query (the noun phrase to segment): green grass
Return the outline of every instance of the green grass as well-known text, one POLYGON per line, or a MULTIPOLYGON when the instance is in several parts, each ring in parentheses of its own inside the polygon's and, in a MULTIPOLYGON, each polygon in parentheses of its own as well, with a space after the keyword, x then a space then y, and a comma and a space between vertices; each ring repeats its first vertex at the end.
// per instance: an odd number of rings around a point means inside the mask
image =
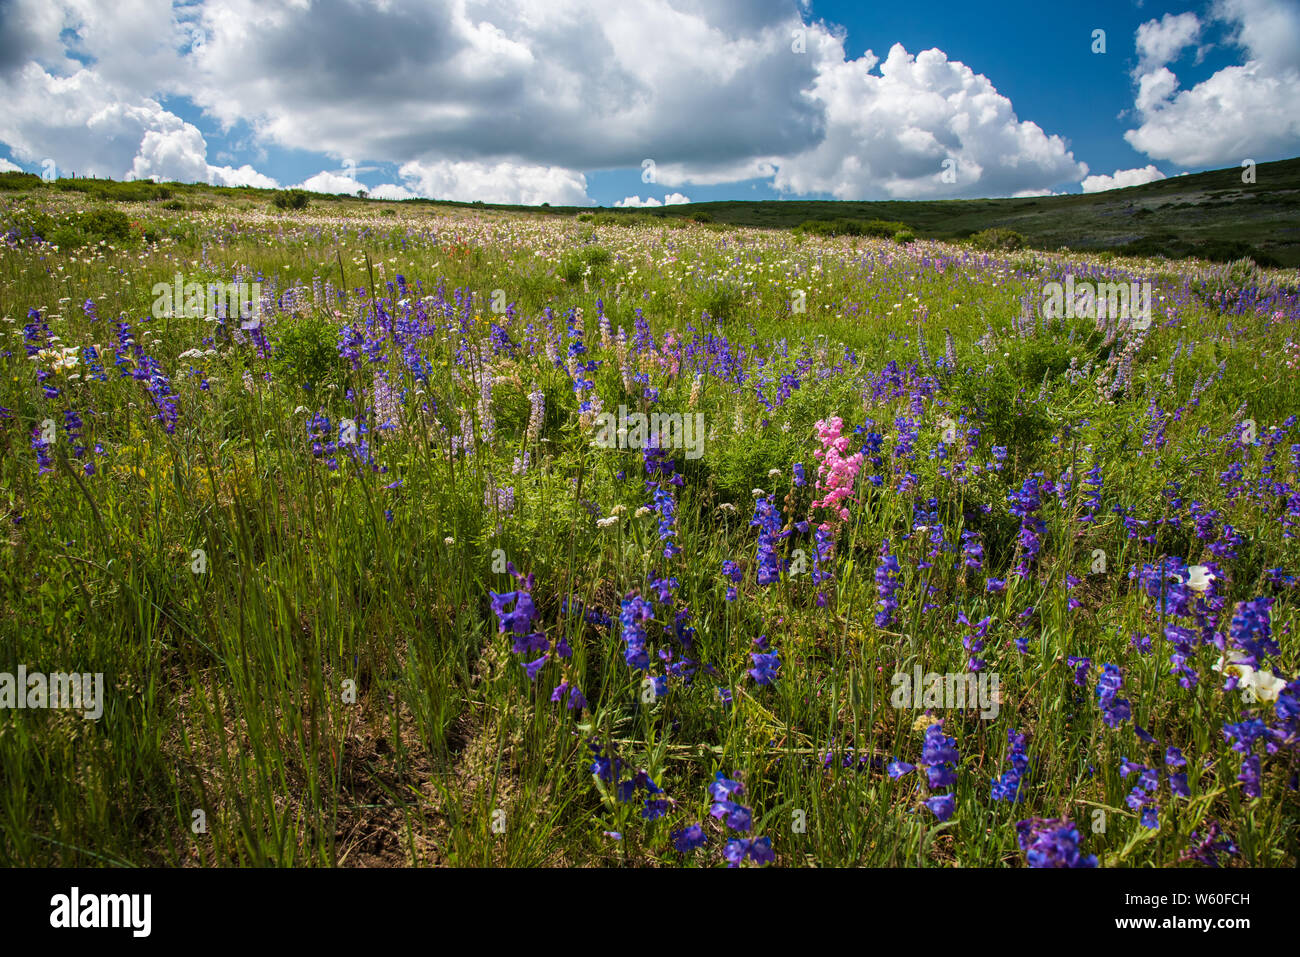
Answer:
MULTIPOLYGON (((1129 641, 1163 624, 1127 570, 1163 555, 1213 562, 1188 503, 1206 503, 1242 537, 1216 586, 1226 604, 1272 594, 1278 670, 1297 674, 1295 593, 1269 583, 1267 568, 1300 568, 1286 501, 1230 494, 1225 485, 1300 484, 1287 418, 1300 408, 1294 300, 1284 322, 1237 315, 1194 290, 1287 289, 1288 274, 1154 261, 985 253, 925 241, 924 222, 879 210, 922 236, 911 245, 730 227, 712 203, 714 223, 577 221, 565 215, 314 198, 303 213, 274 212, 263 195, 168 185, 170 200, 121 204, 128 233, 58 248, 29 243, 5 249, 0 270, 0 669, 103 671, 109 695, 100 721, 58 711, 0 711, 0 863, 25 865, 718 864, 725 836, 704 790, 716 772, 743 779, 756 835, 771 836, 779 865, 988 866, 1021 864, 1014 823, 1027 816, 1068 817, 1081 826, 1084 848, 1109 866, 1171 866, 1213 819, 1237 842, 1236 865, 1294 866, 1298 855, 1293 751, 1265 759, 1262 796, 1245 796, 1221 726, 1257 712, 1211 668, 1220 651, 1198 646, 1195 689, 1178 687, 1163 638, 1144 656, 1129 641), (677 457, 676 556, 665 559, 639 453, 593 448, 570 380, 542 344, 548 309, 558 336, 572 314, 606 410, 643 404, 639 371, 659 393, 659 408, 703 412, 709 437, 700 460, 677 457), (887 437, 838 532, 824 607, 807 578, 756 585, 755 488, 773 494, 786 521, 829 516, 812 506, 817 422, 834 415, 887 437), (954 613, 993 618, 985 656, 1008 696, 993 722, 969 708, 943 715, 960 754, 953 819, 936 822, 915 774, 894 782, 881 769, 892 755, 917 763, 920 714, 889 705, 894 671, 963 671, 968 656, 954 613), (1118 267, 1155 280, 1166 297, 1145 340, 1112 339, 1082 320, 1016 332, 1023 299, 1066 266, 1083 272, 1118 267), (652 593, 651 577, 677 577, 676 606, 655 605, 651 644, 688 607, 696 678, 652 699, 624 660, 617 614, 626 595, 652 593), (271 301, 263 347, 232 323, 150 315, 151 287, 179 272, 192 281, 260 277, 271 301), (751 377, 742 385, 657 359, 622 372, 618 341, 602 342, 598 309, 633 339, 639 313, 657 341, 725 335, 751 377), (531 682, 492 610, 490 593, 516 588, 499 559, 534 575, 539 629, 574 649, 531 682), (1119 758, 1163 765, 1132 724, 1189 756, 1191 798, 1173 800, 1162 777, 1160 829, 1140 827, 1119 758), (1076 492, 1044 508, 1043 552, 1025 580, 1013 578, 1019 524, 1006 499, 1033 472, 1076 476, 1076 492), (650 775, 676 803, 654 821, 589 774, 591 738, 650 775), (25 350, 28 309, 39 309, 59 347, 97 346, 106 379, 92 379, 84 351, 73 378, 25 350), (933 560, 913 509, 932 501, 949 547, 972 529, 983 537, 986 570, 933 560), (360 420, 376 470, 311 446, 310 417, 360 420), (990 802, 989 778, 1004 772, 1009 728, 1028 732, 1032 766, 1021 805, 990 802), (1103 662, 1120 664, 1134 720, 1112 729, 1101 722, 1093 685, 1103 662), (886 539, 902 565, 898 619, 878 627, 875 571, 886 539), (374 356, 338 357, 344 325, 369 320, 388 331, 374 356), (760 687, 745 673, 760 635, 781 654, 779 682, 760 687), (1082 476, 1096 463, 1104 474, 1103 509, 1083 524, 1082 476), (699 820, 711 834, 708 848, 683 858, 668 833, 699 820), (166 375, 178 416, 170 432, 149 389, 151 371, 166 375), (386 430, 374 413, 377 368, 400 394, 386 430), (578 684, 591 706, 576 712, 549 701, 561 679, 578 684), (43 475, 31 435, 49 418, 57 427, 43 475), (1129 342, 1132 381, 1113 391, 1100 372, 1115 369, 1129 342), (1223 441, 1247 416, 1258 425, 1259 446, 1223 441), (738 600, 726 600, 725 559, 743 566, 738 600), (425 335, 399 322, 431 295, 425 335), (1093 659, 1087 687, 1073 684, 1070 655, 1093 659), (528 435, 531 390, 545 395, 545 419, 528 435), (492 321, 519 346, 514 356, 493 352, 492 321), (899 452, 903 420, 916 420, 916 453, 899 452), (939 451, 947 418, 960 429, 959 450, 939 451), (579 602, 615 618, 609 626, 571 612, 579 602), (471 423, 480 440, 458 452, 450 440, 471 423), (514 510, 503 515, 489 492, 511 486, 514 510), (65 429, 67 407, 82 415, 80 437, 65 429), (512 306, 508 318, 490 309, 498 288, 512 306), (114 365, 122 320, 133 340, 114 365), (484 367, 493 370, 489 406, 481 405, 484 367), (793 462, 805 465, 811 485, 793 485, 793 462), (992 575, 1009 580, 1001 595, 983 588, 992 575), (957 364, 939 364, 950 333, 957 364), (778 403, 782 375, 800 382, 778 403), (173 199, 214 209, 166 209, 173 199), (1089 573, 1099 548, 1109 570, 1089 573)), ((112 197, 37 187, 0 194, 6 228, 43 216, 84 236, 112 197)), ((796 532, 778 544, 783 557, 815 553, 811 533, 796 532)))

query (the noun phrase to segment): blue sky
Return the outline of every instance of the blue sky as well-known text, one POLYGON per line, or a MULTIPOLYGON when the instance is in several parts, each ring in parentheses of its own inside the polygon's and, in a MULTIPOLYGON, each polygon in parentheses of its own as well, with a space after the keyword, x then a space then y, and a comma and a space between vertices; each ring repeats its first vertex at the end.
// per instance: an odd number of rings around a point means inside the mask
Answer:
POLYGON ((735 199, 928 199, 1080 192, 1300 153, 1300 0, 1218 0, 1192 5, 1112 0, 1067 9, 1039 2, 875 4, 784 0, 374 0, 120 0, 0 0, 0 167, 72 174, 258 185, 497 202, 612 205, 735 199), (1105 53, 1092 52, 1097 29, 1105 31, 1105 53))

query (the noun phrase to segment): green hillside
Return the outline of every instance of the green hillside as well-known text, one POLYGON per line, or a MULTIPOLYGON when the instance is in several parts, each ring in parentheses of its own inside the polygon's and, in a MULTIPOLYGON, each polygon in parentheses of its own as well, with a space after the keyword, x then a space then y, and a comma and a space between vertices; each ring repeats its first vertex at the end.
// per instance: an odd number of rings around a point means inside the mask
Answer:
POLYGON ((1243 184, 1240 167, 1170 178, 1145 185, 1097 193, 1036 198, 895 202, 746 202, 693 204, 689 210, 707 212, 715 221, 750 226, 793 226, 808 220, 849 218, 903 221, 921 238, 962 239, 988 227, 1006 227, 1021 233, 1030 245, 1040 248, 1111 249, 1120 252, 1182 256, 1196 251, 1222 254, 1202 257, 1214 259, 1233 258, 1232 244, 1252 247, 1288 266, 1300 266, 1300 158, 1258 165, 1255 184, 1243 184))
MULTIPOLYGON (((659 219, 696 219, 726 225, 767 228, 793 228, 812 221, 885 221, 904 224, 920 239, 961 240, 988 228, 1011 229, 1023 236, 1027 245, 1042 249, 1110 250, 1119 253, 1228 261, 1250 255, 1262 265, 1300 266, 1300 157, 1257 166, 1255 184, 1244 184, 1240 167, 1173 177, 1153 183, 1099 193, 1030 198, 917 201, 844 202, 838 201, 739 201, 707 202, 643 209, 499 205, 418 199, 396 202, 325 194, 307 194, 310 204, 465 207, 561 216, 590 215, 606 222, 646 223, 659 219)), ((0 173, 0 190, 36 193, 50 190, 79 192, 109 201, 156 203, 173 210, 204 209, 240 202, 269 203, 276 191, 173 183, 123 183, 90 179, 63 179, 47 184, 32 174, 0 173)))

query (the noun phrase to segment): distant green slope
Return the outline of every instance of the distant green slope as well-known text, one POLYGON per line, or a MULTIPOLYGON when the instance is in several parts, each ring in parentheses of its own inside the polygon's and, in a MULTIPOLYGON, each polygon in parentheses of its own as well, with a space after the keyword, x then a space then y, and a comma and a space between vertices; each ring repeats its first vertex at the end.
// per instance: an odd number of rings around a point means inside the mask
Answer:
POLYGON ((1244 244, 1269 255, 1285 266, 1300 266, 1300 158, 1258 165, 1255 184, 1242 184, 1240 167, 1174 177, 1144 185, 1098 193, 1035 198, 927 201, 843 202, 770 201, 701 203, 671 208, 674 215, 706 213, 716 222, 759 227, 792 227, 809 220, 854 219, 904 222, 921 238, 955 240, 989 227, 1006 227, 1021 233, 1036 248, 1106 249, 1153 254, 1183 255, 1199 243, 1244 244))
MULTIPOLYGON (((706 202, 647 209, 606 209, 586 207, 534 207, 432 200, 382 201, 313 193, 312 203, 367 204, 474 208, 568 216, 598 212, 605 221, 645 222, 649 218, 697 218, 739 227, 792 228, 811 220, 884 220, 905 223, 919 238, 960 240, 988 227, 1005 227, 1021 233, 1032 247, 1043 249, 1110 250, 1120 253, 1229 260, 1245 253, 1289 267, 1300 267, 1300 157, 1257 166, 1255 184, 1244 184, 1240 167, 1174 177, 1148 184, 1105 192, 1039 198, 868 202, 814 201, 740 201, 706 202)), ((110 201, 169 201, 174 209, 188 203, 220 202, 222 197, 268 203, 274 191, 178 184, 119 183, 103 180, 61 180, 49 185, 28 174, 0 173, 0 190, 78 190, 110 201)))

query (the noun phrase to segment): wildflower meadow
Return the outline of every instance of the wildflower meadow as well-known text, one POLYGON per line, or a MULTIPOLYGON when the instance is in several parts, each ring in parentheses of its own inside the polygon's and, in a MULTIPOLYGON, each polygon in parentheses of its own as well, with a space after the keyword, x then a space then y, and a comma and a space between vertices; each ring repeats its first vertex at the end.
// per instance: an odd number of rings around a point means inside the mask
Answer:
POLYGON ((1065 252, 979 250, 971 244, 661 221, 353 201, 285 210, 257 201, 169 211, 158 204, 93 205, 78 195, 7 193, 0 209, 0 705, 0 860, 9 865, 359 865, 755 867, 1295 867, 1299 848, 1300 682, 1296 577, 1300 572, 1300 294, 1294 270, 1065 252), (1146 287, 1116 309, 1117 287, 1146 287))

